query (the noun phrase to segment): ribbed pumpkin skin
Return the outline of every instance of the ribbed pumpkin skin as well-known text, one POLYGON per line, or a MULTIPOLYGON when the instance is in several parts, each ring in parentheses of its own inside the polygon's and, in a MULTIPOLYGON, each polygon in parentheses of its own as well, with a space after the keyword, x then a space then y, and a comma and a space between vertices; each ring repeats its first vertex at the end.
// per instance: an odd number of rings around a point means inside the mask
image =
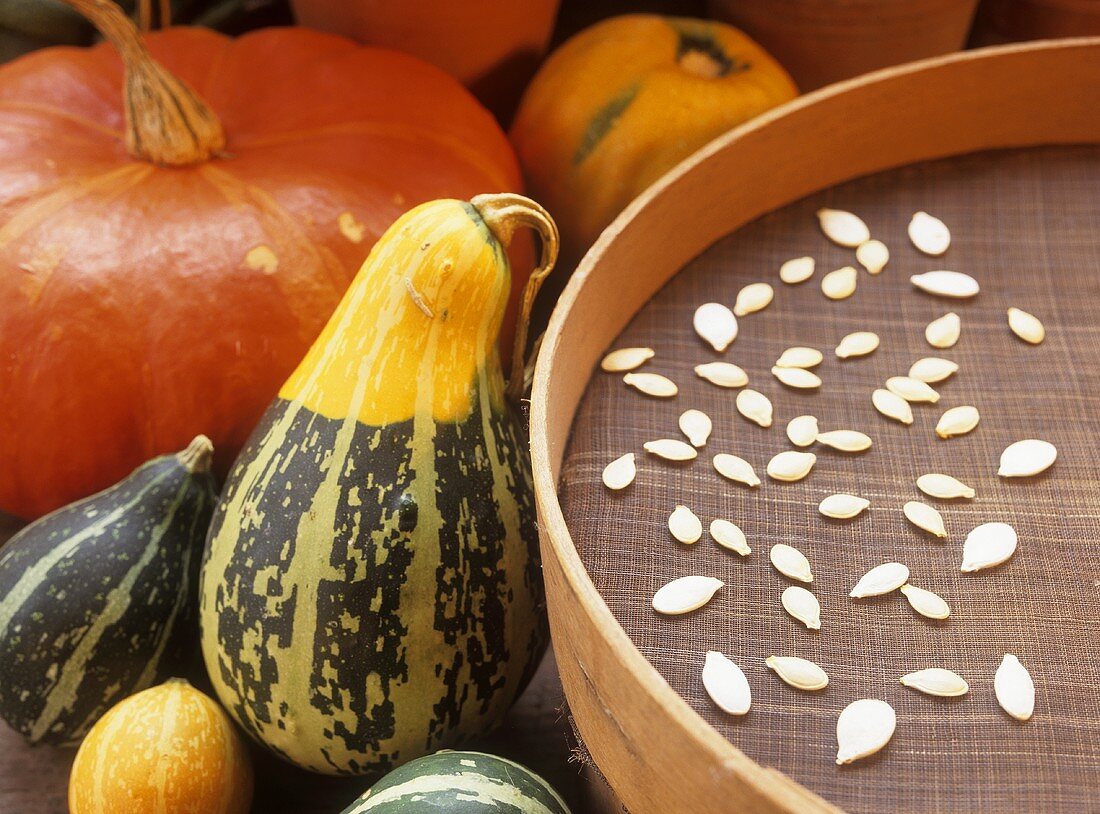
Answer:
POLYGON ((423 814, 427 810, 439 814, 570 814, 566 804, 547 782, 524 766, 496 756, 473 751, 444 751, 409 762, 392 771, 372 786, 370 790, 340 814, 423 814))
POLYGON ((177 454, 153 459, 112 488, 39 519, 12 538, 0 555, 0 715, 31 742, 62 743, 76 741, 112 704, 177 672, 194 651, 198 575, 204 541, 216 499, 213 476, 207 471, 190 472, 177 454))
POLYGON ((202 577, 201 610, 203 654, 220 699, 248 732, 281 756, 305 768, 332 774, 371 774, 483 731, 505 712, 529 677, 546 642, 526 436, 507 402, 495 343, 509 286, 509 266, 502 248, 471 204, 447 199, 423 205, 404 215, 378 243, 325 330, 279 394, 236 463, 215 513, 202 577))
POLYGON ((77 753, 69 780, 69 814, 248 814, 253 792, 253 776, 247 750, 219 704, 181 680, 174 679, 125 699, 109 711, 89 733, 77 753))

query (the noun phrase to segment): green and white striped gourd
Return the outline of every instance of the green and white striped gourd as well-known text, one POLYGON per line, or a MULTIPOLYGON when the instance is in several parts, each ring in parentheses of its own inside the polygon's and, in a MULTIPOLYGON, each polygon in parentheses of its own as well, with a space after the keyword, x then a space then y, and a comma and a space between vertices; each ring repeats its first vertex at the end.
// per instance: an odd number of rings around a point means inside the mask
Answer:
POLYGON ((198 568, 217 493, 210 467, 213 448, 206 436, 199 436, 182 452, 150 460, 111 488, 52 512, 24 528, 0 551, 0 716, 32 743, 68 743, 78 741, 113 704, 176 673, 194 652, 198 568))

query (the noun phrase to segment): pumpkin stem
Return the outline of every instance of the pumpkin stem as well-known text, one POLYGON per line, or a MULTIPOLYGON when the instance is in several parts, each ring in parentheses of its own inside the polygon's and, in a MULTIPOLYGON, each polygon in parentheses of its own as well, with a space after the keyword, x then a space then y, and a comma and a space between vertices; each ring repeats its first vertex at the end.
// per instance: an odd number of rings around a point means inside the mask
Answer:
POLYGON ((525 286, 516 326, 511 372, 507 384, 506 395, 517 402, 525 392, 526 347, 532 309, 536 296, 546 277, 553 268, 558 256, 560 240, 557 226, 547 211, 533 200, 514 193, 476 195, 470 202, 477 210, 497 239, 505 248, 509 245, 517 227, 526 226, 538 232, 541 244, 539 263, 533 271, 525 286))
POLYGON ((214 448, 212 442, 207 436, 200 434, 193 439, 185 449, 176 454, 179 461, 190 474, 202 474, 210 471, 211 467, 214 448))
POLYGON ((125 70, 124 105, 127 126, 126 146, 132 156, 159 165, 177 167, 199 164, 220 153, 225 145, 225 136, 220 122, 208 106, 191 88, 170 73, 151 56, 134 24, 118 5, 110 0, 63 0, 70 6, 92 22, 99 31, 119 51, 125 70))

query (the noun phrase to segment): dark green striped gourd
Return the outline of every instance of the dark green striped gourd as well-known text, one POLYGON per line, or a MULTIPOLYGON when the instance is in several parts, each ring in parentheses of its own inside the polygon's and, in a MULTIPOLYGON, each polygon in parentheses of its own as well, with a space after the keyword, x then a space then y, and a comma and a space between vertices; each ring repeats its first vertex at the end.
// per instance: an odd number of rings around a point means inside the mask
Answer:
POLYGON ((198 567, 216 496, 210 465, 213 448, 208 438, 199 435, 183 452, 153 459, 110 488, 44 516, 19 532, 0 552, 0 716, 33 743, 69 743, 80 739, 115 702, 166 679, 193 653, 198 567))
POLYGON ((522 765, 497 756, 471 751, 442 751, 412 761, 392 771, 376 783, 341 814, 495 814, 570 814, 567 805, 545 780, 522 765))

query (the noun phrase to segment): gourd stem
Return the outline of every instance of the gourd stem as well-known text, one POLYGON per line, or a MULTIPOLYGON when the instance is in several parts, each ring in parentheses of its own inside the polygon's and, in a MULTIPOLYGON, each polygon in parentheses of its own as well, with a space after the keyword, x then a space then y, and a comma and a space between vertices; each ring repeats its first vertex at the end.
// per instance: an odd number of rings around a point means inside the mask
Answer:
POLYGON ((126 122, 126 146, 132 156, 159 165, 177 167, 199 164, 219 154, 225 147, 225 136, 220 122, 210 108, 191 88, 170 73, 151 56, 134 24, 113 0, 63 0, 70 6, 89 20, 120 54, 125 68, 124 103, 126 122))
POLYGON ((200 434, 193 439, 186 448, 177 454, 177 458, 187 471, 193 474, 202 474, 210 471, 211 467, 214 448, 212 442, 207 436, 200 434))
POLYGON ((477 195, 471 202, 501 244, 505 247, 509 245, 517 227, 526 226, 538 232, 541 244, 539 263, 532 272, 524 288, 519 314, 517 319, 511 370, 505 394, 516 402, 525 393, 525 353, 532 309, 538 292, 547 276, 553 268, 558 256, 560 241, 558 229, 550 215, 539 204, 524 196, 512 193, 477 195))

